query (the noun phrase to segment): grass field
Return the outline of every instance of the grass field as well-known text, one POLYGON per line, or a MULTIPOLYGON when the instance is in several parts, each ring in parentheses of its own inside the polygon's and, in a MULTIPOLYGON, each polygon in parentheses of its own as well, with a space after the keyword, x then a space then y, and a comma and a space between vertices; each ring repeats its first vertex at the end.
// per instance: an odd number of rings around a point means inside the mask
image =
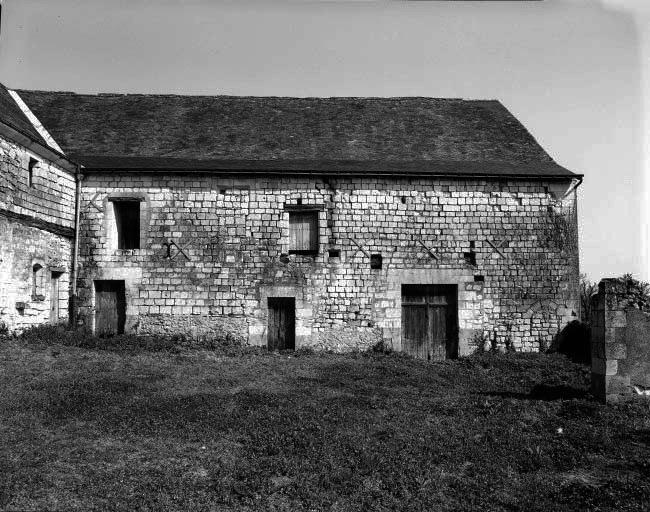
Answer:
POLYGON ((256 352, 229 355, 210 351, 153 352, 141 350, 108 350, 26 344, 18 339, 0 342, 0 510, 212 510, 299 511, 432 510, 505 511, 646 510, 650 507, 650 401, 613 406, 598 403, 588 397, 588 370, 561 357, 529 354, 484 355, 433 364, 388 354, 271 354, 256 352))

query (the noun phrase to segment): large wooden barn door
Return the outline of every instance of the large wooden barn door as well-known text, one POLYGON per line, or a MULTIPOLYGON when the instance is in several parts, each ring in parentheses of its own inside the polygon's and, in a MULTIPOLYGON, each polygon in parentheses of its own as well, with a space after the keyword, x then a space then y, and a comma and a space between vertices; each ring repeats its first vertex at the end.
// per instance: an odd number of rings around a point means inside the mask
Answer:
POLYGON ((402 285, 402 347, 405 352, 418 358, 430 360, 441 360, 458 356, 457 301, 457 285, 402 285))
POLYGON ((268 298, 268 350, 274 350, 295 349, 295 298, 278 297, 280 298, 268 298))
POLYGON ((110 336, 124 333, 126 311, 125 288, 124 281, 118 280, 99 280, 95 282, 95 334, 99 336, 110 336))

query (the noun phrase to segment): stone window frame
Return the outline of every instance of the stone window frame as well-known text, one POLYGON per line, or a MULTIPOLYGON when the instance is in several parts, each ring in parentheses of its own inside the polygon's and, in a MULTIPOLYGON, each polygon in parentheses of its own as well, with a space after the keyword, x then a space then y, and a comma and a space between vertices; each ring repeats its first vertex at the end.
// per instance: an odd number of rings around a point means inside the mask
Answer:
POLYGON ((109 194, 105 200, 105 230, 107 242, 109 246, 109 250, 114 254, 120 255, 139 254, 142 250, 147 248, 146 244, 151 213, 150 204, 148 195, 142 192, 115 192, 109 194), (140 220, 139 247, 132 249, 122 249, 118 247, 117 227, 113 203, 122 201, 129 202, 140 202, 140 220))
POLYGON ((38 168, 40 164, 40 160, 36 158, 31 155, 28 155, 27 168, 27 181, 28 187, 33 188, 35 187, 35 183, 34 179, 36 174, 35 172, 38 168))
POLYGON ((117 234, 117 248, 132 250, 140 249, 141 236, 140 229, 140 222, 141 202, 137 200, 112 200, 115 223, 117 234))
POLYGON ((316 241, 316 250, 299 250, 291 249, 291 242, 289 238, 288 243, 288 254, 292 254, 304 256, 313 256, 315 257, 319 255, 323 246, 321 242, 321 232, 323 228, 322 216, 325 211, 325 204, 289 204, 285 203, 284 208, 284 212, 286 216, 287 227, 290 223, 289 218, 293 212, 302 213, 312 212, 315 214, 317 223, 317 232, 315 233, 316 241))
POLYGON ((44 285, 45 287, 45 266, 43 262, 39 260, 32 261, 31 284, 32 291, 31 295, 32 301, 36 301, 41 302, 45 300, 44 285))

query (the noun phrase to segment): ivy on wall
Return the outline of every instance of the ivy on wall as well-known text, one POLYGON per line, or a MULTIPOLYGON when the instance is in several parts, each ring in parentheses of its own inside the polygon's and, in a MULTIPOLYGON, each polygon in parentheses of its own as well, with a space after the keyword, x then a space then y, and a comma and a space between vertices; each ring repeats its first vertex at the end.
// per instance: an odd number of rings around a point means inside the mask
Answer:
POLYGON ((546 226, 543 235, 543 246, 550 249, 553 248, 563 251, 568 248, 574 247, 577 241, 577 229, 576 224, 573 220, 574 214, 574 207, 563 207, 561 202, 555 206, 549 206, 546 217, 546 226))

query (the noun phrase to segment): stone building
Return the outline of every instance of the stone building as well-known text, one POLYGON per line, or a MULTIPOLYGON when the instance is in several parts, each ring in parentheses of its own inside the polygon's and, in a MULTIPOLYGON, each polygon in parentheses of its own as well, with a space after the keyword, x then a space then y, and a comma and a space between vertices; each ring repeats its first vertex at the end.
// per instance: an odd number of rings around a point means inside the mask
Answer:
POLYGON ((18 90, 20 96, 69 157, 83 166, 80 228, 79 321, 96 333, 122 331, 148 335, 183 334, 191 338, 220 338, 276 348, 311 346, 338 350, 364 348, 381 342, 424 358, 455 357, 489 342, 535 351, 578 313, 578 250, 575 188, 582 178, 555 163, 526 130, 498 101, 419 98, 311 98, 82 94, 18 90))
POLYGON ((68 299, 74 230, 75 186, 75 164, 64 157, 60 149, 16 95, 0 84, 0 331, 19 331, 38 324, 66 322, 68 318, 68 299))

